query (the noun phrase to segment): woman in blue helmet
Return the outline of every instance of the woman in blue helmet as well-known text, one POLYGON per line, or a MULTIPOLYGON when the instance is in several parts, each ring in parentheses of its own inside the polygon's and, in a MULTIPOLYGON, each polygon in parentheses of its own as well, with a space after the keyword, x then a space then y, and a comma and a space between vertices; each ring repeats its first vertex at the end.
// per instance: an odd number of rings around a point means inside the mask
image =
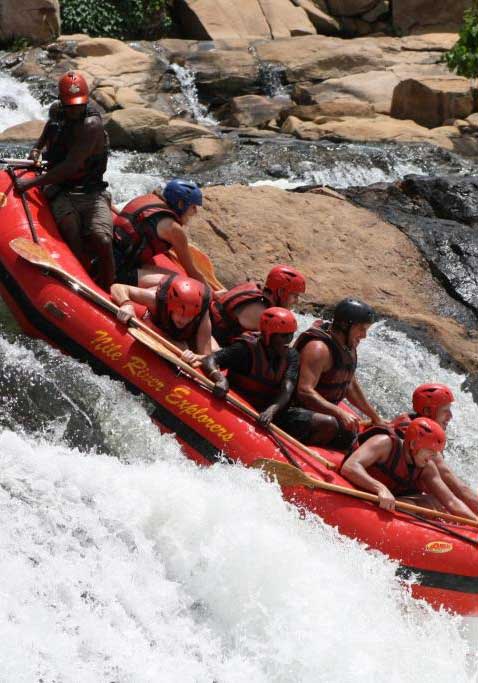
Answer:
POLYGON ((166 184, 162 196, 158 191, 138 197, 129 202, 115 218, 114 233, 114 250, 116 265, 116 282, 142 287, 156 287, 164 276, 164 271, 154 264, 153 257, 173 249, 189 277, 193 278, 207 285, 205 278, 195 266, 190 254, 185 226, 196 213, 198 206, 202 206, 202 192, 194 182, 174 178, 166 184))

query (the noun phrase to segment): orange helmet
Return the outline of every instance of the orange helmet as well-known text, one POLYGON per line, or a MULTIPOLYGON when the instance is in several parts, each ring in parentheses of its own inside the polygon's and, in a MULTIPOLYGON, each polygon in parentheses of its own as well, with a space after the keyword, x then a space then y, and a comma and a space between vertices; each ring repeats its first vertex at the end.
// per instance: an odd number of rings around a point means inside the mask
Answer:
POLYGON ((295 293, 304 293, 306 290, 306 282, 304 276, 297 270, 291 266, 279 265, 271 269, 266 280, 265 287, 276 293, 280 289, 284 290, 284 295, 280 297, 280 304, 284 304, 288 294, 295 293))
POLYGON ((433 420, 428 418, 420 417, 411 421, 409 426, 405 433, 405 443, 409 448, 412 441, 414 442, 414 449, 415 453, 422 449, 429 449, 437 453, 442 452, 446 444, 446 436, 444 430, 433 420))
POLYGON ((424 409, 429 407, 430 411, 430 417, 435 420, 437 411, 441 406, 454 402, 454 396, 452 392, 446 385, 435 383, 433 384, 423 384, 416 388, 412 397, 414 411, 419 415, 423 415, 424 409))
POLYGON ((169 288, 167 296, 167 306, 168 314, 175 312, 181 313, 188 317, 193 317, 199 314, 202 309, 205 291, 204 285, 198 281, 185 276, 177 276, 172 282, 169 288))
POLYGON ((89 96, 89 90, 88 85, 85 79, 81 74, 71 71, 69 71, 60 78, 58 83, 59 91, 59 98, 62 104, 67 106, 85 104, 88 102, 89 96))
POLYGON ((260 330, 263 336, 265 344, 268 345, 272 334, 287 334, 294 333, 297 329, 297 322, 293 313, 286 309, 278 307, 272 307, 265 310, 262 314, 260 320, 260 330))

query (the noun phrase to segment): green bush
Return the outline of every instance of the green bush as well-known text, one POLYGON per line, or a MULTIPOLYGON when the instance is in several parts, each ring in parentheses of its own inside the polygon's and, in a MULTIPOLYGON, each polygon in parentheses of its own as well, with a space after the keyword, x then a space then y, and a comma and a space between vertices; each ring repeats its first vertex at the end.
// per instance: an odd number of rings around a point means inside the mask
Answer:
POLYGON ((478 1, 474 0, 472 7, 464 12, 463 24, 459 33, 459 39, 452 49, 444 55, 444 60, 450 70, 455 72, 460 76, 475 80, 478 76, 478 1))
POLYGON ((170 25, 168 10, 170 0, 62 0, 61 5, 62 34, 84 32, 92 36, 103 36, 124 39, 156 38, 167 32, 170 25))

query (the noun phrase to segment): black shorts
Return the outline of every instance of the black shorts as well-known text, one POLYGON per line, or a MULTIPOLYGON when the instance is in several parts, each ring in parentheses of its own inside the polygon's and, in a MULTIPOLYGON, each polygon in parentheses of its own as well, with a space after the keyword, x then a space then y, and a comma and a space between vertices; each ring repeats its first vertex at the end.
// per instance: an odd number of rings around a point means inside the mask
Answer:
POLYGON ((279 413, 273 421, 274 424, 298 440, 305 444, 309 441, 312 429, 312 420, 314 415, 314 411, 299 407, 289 407, 279 413))
POLYGON ((137 287, 138 285, 138 269, 134 268, 126 269, 124 263, 124 256, 113 241, 113 252, 116 269, 116 273, 115 282, 137 287))

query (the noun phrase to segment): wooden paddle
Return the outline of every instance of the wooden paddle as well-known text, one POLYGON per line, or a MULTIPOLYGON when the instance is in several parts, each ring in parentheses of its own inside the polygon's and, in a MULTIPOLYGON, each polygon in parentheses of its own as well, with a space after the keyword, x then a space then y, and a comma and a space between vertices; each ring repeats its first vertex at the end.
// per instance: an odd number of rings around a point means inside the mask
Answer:
MULTIPOLYGON (((116 316, 119 309, 111 300, 103 296, 63 269, 49 253, 40 245, 23 238, 16 238, 10 242, 10 246, 14 252, 32 264, 51 270, 72 286, 79 293, 86 296, 106 310, 116 316)), ((165 349, 170 353, 166 359, 180 367, 203 386, 212 391, 215 384, 180 358, 182 351, 171 342, 153 330, 139 319, 132 317, 129 322, 131 326, 138 329, 129 329, 130 334, 157 353, 165 357, 165 349)), ((313 451, 276 426, 270 424, 270 429, 278 436, 290 443, 325 466, 330 469, 336 469, 336 465, 313 451)), ((257 412, 232 396, 227 396, 227 401, 255 420, 259 417, 257 412)))
MULTIPOLYGON (((147 334, 143 330, 135 329, 130 330, 130 334, 136 339, 167 360, 175 364, 182 369, 204 387, 212 391, 215 383, 180 358, 181 352, 176 346, 156 333, 152 336, 148 327, 147 334)), ((336 469, 336 465, 313 451, 298 441, 275 425, 272 424, 268 427, 273 434, 290 443, 312 457, 326 467, 330 469, 336 469)), ((225 399, 229 404, 234 406, 255 420, 257 420, 259 413, 238 399, 228 394, 225 399)))
MULTIPOLYGON (((276 478, 278 482, 281 486, 304 486, 312 489, 317 488, 338 493, 365 500, 378 504, 379 500, 377 495, 367 492, 342 486, 319 480, 288 464, 270 459, 258 459, 250 466, 262 469, 269 477, 276 478)), ((478 527, 478 521, 444 512, 418 506, 397 500, 396 503, 396 508, 407 512, 424 515, 474 527, 478 527)))
MULTIPOLYGON (((203 275, 213 291, 217 291, 225 289, 224 285, 217 279, 213 265, 210 259, 204 252, 194 245, 188 242, 188 246, 191 258, 195 266, 203 275)), ((182 265, 175 251, 170 249, 169 253, 178 264, 182 265)))

